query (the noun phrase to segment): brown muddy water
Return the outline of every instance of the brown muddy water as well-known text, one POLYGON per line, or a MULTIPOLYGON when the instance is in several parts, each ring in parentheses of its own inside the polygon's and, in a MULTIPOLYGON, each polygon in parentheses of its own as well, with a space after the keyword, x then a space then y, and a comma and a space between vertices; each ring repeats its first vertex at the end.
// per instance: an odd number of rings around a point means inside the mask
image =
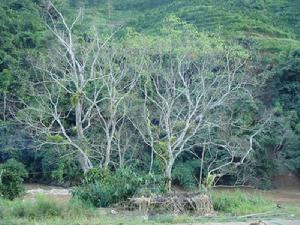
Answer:
POLYGON ((300 179, 294 175, 290 173, 288 173, 283 175, 275 177, 273 181, 273 183, 276 188, 269 190, 265 191, 247 187, 242 187, 238 188, 234 187, 216 187, 215 190, 218 191, 234 191, 238 190, 249 193, 250 194, 259 194, 267 198, 276 203, 293 203, 300 204, 300 179))
POLYGON ((31 184, 25 184, 25 186, 26 194, 24 198, 27 199, 34 199, 36 196, 41 195, 49 196, 51 199, 56 200, 60 202, 64 202, 69 201, 71 197, 70 190, 70 189, 54 186, 45 185, 39 184, 35 184, 29 183, 31 184))
POLYGON ((300 205, 300 186, 289 186, 285 187, 279 187, 275 189, 265 191, 252 188, 244 187, 237 188, 225 187, 217 187, 213 190, 220 192, 226 191, 233 192, 237 190, 251 194, 255 195, 258 194, 263 196, 270 200, 275 202, 276 203, 299 203, 300 205))

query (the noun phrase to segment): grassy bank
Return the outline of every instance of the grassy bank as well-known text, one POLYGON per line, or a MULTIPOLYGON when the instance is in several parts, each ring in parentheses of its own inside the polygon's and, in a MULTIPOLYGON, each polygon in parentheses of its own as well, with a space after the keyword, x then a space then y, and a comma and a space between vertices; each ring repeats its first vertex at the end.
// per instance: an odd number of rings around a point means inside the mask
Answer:
POLYGON ((217 212, 230 214, 238 216, 241 215, 260 213, 266 212, 274 210, 276 206, 272 201, 266 199, 259 193, 248 193, 237 190, 233 192, 226 191, 222 192, 213 192, 212 197, 214 208, 217 212))
POLYGON ((151 216, 146 220, 136 212, 118 211, 116 215, 111 214, 110 209, 96 209, 85 205, 79 201, 73 199, 66 203, 53 200, 46 196, 39 196, 33 200, 27 199, 25 200, 19 199, 12 201, 4 200, 0 200, 0 225, 31 225, 35 224, 42 225, 65 225, 86 224, 90 225, 111 224, 160 224, 193 223, 200 223, 216 221, 236 221, 248 219, 246 215, 266 213, 265 217, 272 216, 277 214, 286 217, 300 217, 300 205, 285 205, 279 210, 274 203, 266 199, 262 196, 258 194, 251 194, 238 191, 234 192, 212 192, 212 198, 214 203, 214 207, 216 211, 216 216, 208 218, 202 217, 197 217, 189 215, 161 215, 151 216))

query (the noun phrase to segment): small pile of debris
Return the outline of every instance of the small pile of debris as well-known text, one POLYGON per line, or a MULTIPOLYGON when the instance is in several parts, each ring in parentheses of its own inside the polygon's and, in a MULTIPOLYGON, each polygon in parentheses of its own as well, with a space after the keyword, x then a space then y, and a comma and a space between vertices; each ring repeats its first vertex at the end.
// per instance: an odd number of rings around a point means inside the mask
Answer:
POLYGON ((184 213, 192 213, 197 215, 206 216, 212 215, 214 213, 213 206, 211 198, 207 195, 196 192, 192 193, 186 193, 169 193, 161 196, 147 197, 142 196, 142 197, 131 198, 130 200, 133 205, 138 206, 140 212, 142 212, 145 216, 149 213, 153 214, 166 212, 167 213, 181 214, 184 213))

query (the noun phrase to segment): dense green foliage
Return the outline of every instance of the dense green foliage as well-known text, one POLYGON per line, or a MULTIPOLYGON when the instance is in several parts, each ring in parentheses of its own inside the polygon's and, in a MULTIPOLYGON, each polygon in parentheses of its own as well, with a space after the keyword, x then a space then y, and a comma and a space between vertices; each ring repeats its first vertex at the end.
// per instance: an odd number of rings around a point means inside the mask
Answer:
POLYGON ((98 207, 106 207, 121 201, 125 201, 129 198, 135 195, 148 195, 152 193, 161 193, 165 190, 164 185, 164 180, 160 178, 151 176, 143 176, 132 171, 131 169, 126 168, 124 169, 119 169, 115 172, 111 172, 107 170, 91 169, 85 175, 84 182, 80 186, 76 187, 72 190, 72 195, 76 198, 81 200, 89 205, 92 205, 98 207))
POLYGON ((0 46, 0 69, 1 81, 0 86, 1 98, 0 103, 2 107, 1 114, 3 121, 10 114, 8 110, 14 110, 10 103, 5 101, 12 100, 16 100, 20 97, 25 97, 29 90, 26 87, 26 80, 29 81, 32 67, 31 57, 35 55, 38 56, 45 47, 46 45, 46 30, 42 22, 39 18, 39 10, 34 2, 35 1, 28 0, 20 2, 13 0, 0 2, 1 35, 0 46))
MULTIPOLYGON (((211 64, 212 77, 224 70, 223 50, 231 49, 236 55, 232 58, 251 58, 240 74, 250 74, 258 84, 249 87, 254 93, 254 102, 250 102, 242 92, 235 92, 239 99, 230 102, 230 106, 211 111, 209 123, 218 122, 217 117, 221 115, 224 121, 232 119, 235 127, 224 124, 200 132, 187 142, 192 154, 187 152, 176 158, 172 172, 173 183, 193 189, 199 182, 201 173, 204 181, 210 174, 210 167, 219 167, 223 161, 230 161, 227 149, 219 150, 224 140, 240 150, 232 159, 235 164, 215 173, 223 176, 218 181, 223 184, 246 183, 269 189, 272 185, 271 177, 288 170, 300 176, 300 154, 299 150, 300 130, 300 25, 299 18, 300 6, 297 0, 270 0, 266 1, 234 0, 225 1, 211 0, 87 0, 57 0, 52 2, 66 18, 68 25, 73 21, 80 7, 85 6, 84 14, 74 28, 74 37, 80 62, 84 61, 84 50, 95 46, 94 27, 100 33, 99 38, 103 42, 112 32, 117 30, 108 47, 103 49, 97 69, 103 74, 115 73, 121 82, 115 86, 114 101, 122 95, 127 96, 120 108, 114 108, 114 103, 107 100, 111 95, 109 87, 101 89, 99 105, 100 110, 91 110, 92 115, 100 113, 100 119, 85 120, 87 134, 84 140, 77 137, 75 108, 80 102, 84 111, 89 113, 89 102, 85 99, 94 97, 94 89, 112 80, 106 79, 87 85, 82 89, 76 87, 72 81, 61 79, 72 94, 49 84, 47 91, 59 100, 58 113, 62 118, 67 135, 63 135, 56 121, 44 112, 51 111, 51 101, 45 101, 42 82, 50 82, 44 70, 55 71, 60 79, 62 71, 69 71, 61 56, 53 54, 62 50, 47 26, 56 25, 63 27, 54 9, 48 6, 47 1, 31 0, 22 1, 9 0, 0 2, 0 143, 0 164, 12 158, 24 163, 29 174, 28 180, 68 185, 79 184, 83 179, 83 184, 74 191, 74 195, 97 206, 106 206, 133 195, 143 188, 143 184, 151 182, 142 175, 150 171, 162 177, 170 159, 167 153, 168 146, 172 146, 177 132, 182 130, 187 118, 172 121, 175 135, 168 138, 160 117, 164 114, 155 103, 147 103, 148 121, 144 124, 137 120, 145 110, 141 107, 146 93, 152 101, 158 99, 155 83, 151 83, 154 73, 168 75, 166 65, 175 64, 175 58, 181 55, 191 57, 191 64, 197 65, 207 56, 218 56, 211 64), (89 156, 95 168, 104 164, 105 149, 109 142, 112 147, 107 174, 87 173, 84 178, 81 158, 74 146, 79 146, 89 156), (252 130, 257 130, 264 113, 272 115, 269 123, 255 140, 254 150, 245 161, 244 166, 238 165, 252 130), (210 137, 220 146, 210 146, 201 166, 203 147, 200 142, 210 137), (145 144, 144 139, 150 138, 139 134, 147 128, 156 139, 153 145, 145 144), (139 74, 139 81, 134 83, 136 91, 128 92, 131 74, 139 74), (31 127, 24 122, 24 115, 30 115, 31 127), (67 136, 74 141, 71 145, 67 144, 67 136), (123 168, 129 164, 135 172, 123 168), (150 169, 151 153, 154 161, 150 169), (40 107, 41 111, 29 111, 40 107), (137 123, 145 126, 138 128, 137 123), (47 66, 41 69, 43 62, 47 66)), ((26 174, 20 174, 15 181, 16 190, 5 194, 11 198, 19 195, 21 183, 26 174)), ((192 67, 187 69, 186 75, 196 77, 196 69, 192 67)), ((93 64, 88 57, 87 68, 93 64)), ((188 134, 195 126, 191 124, 188 134)), ((90 55, 97 53, 91 50, 90 55)))
POLYGON ((13 159, 11 159, 4 163, 5 164, 0 164, 0 196, 11 200, 17 197, 20 197, 21 195, 24 191, 23 183, 24 179, 28 176, 27 172, 23 164, 13 159))
POLYGON ((93 205, 97 207, 106 207, 117 202, 125 200, 133 195, 138 187, 139 179, 136 175, 129 170, 119 170, 112 174, 108 171, 97 171, 93 169, 86 174, 86 181, 82 186, 78 187, 73 190, 73 196, 81 200, 93 205))

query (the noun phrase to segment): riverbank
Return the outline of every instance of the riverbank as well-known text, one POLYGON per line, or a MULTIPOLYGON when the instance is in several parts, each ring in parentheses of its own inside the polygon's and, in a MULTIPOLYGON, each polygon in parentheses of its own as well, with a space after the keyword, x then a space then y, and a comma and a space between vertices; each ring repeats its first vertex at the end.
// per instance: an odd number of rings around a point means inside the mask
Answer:
MULTIPOLYGON (((269 225, 300 225, 300 196, 298 187, 289 187, 276 189, 269 191, 263 191, 246 188, 238 188, 239 192, 250 194, 254 199, 257 195, 261 195, 273 202, 270 210, 264 212, 245 215, 234 215, 230 213, 223 213, 217 212, 215 216, 211 217, 200 217, 188 215, 161 215, 149 216, 147 220, 136 211, 127 211, 118 209, 104 208, 97 209, 93 208, 88 208, 80 203, 70 199, 70 189, 55 186, 51 186, 36 184, 26 184, 26 196, 21 200, 16 200, 10 203, 5 203, 6 210, 11 210, 4 219, 0 220, 0 225, 30 225, 34 224, 43 225, 101 225, 109 224, 113 225, 126 224, 138 224, 142 225, 147 224, 177 224, 181 225, 188 224, 201 225, 199 224, 214 225, 247 225, 261 219, 269 225)), ((225 192, 229 196, 234 196, 237 189, 229 188, 219 188, 216 192, 225 192)))

